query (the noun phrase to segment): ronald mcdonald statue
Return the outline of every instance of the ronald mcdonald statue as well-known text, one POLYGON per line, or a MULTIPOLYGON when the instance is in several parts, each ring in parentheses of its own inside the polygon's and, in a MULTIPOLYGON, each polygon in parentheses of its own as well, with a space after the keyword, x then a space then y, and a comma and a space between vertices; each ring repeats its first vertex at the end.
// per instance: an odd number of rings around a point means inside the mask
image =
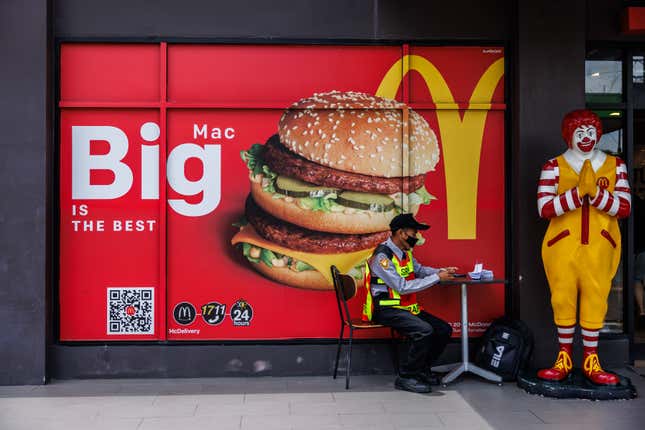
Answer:
POLYGON ((614 374, 603 370, 597 353, 598 335, 606 316, 608 294, 621 257, 621 237, 617 219, 626 217, 630 214, 631 200, 626 164, 619 158, 594 149, 602 134, 602 125, 598 116, 589 110, 575 110, 565 116, 561 125, 562 136, 567 143, 569 150, 547 162, 542 169, 538 187, 537 199, 539 216, 550 220, 542 246, 542 258, 551 293, 551 301, 560 349, 553 367, 537 372, 540 379, 551 381, 563 381, 572 371, 572 345, 575 328, 578 297, 580 305, 579 314, 584 354, 582 370, 585 376, 593 383, 600 385, 617 385, 620 379, 614 374))

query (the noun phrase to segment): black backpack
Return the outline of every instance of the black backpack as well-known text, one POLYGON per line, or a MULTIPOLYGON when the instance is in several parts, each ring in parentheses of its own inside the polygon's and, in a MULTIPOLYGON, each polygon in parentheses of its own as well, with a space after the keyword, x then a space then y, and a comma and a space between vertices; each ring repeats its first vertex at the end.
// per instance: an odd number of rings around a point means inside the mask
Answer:
POLYGON ((532 333, 526 324, 519 320, 502 317, 492 322, 480 340, 480 345, 476 352, 475 363, 480 367, 501 376, 504 381, 511 381, 516 379, 519 371, 528 363, 533 349, 534 341, 532 333))

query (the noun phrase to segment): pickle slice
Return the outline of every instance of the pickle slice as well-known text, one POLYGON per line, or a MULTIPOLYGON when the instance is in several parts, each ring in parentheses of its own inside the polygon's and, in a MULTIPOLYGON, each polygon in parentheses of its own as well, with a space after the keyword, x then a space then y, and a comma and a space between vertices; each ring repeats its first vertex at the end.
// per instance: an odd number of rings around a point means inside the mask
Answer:
POLYGON ((340 205, 353 208, 378 212, 386 212, 394 209, 394 200, 386 195, 379 194, 345 191, 340 193, 336 201, 340 205))
POLYGON ((291 197, 295 197, 299 198, 306 197, 319 198, 337 192, 337 189, 318 186, 293 178, 282 176, 278 176, 275 183, 275 188, 277 192, 291 197))

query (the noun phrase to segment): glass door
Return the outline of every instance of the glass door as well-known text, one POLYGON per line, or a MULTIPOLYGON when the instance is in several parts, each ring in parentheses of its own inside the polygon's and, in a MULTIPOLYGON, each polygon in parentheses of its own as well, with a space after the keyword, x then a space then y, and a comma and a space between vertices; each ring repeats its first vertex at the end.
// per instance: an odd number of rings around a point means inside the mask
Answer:
POLYGON ((633 251, 632 255, 633 267, 633 278, 632 282, 634 298, 634 343, 644 345, 636 349, 645 351, 645 315, 644 290, 645 278, 645 110, 634 110, 634 134, 632 162, 632 187, 633 251))
MULTIPOLYGON (((625 81, 625 67, 623 67, 625 52, 620 49, 592 49, 587 52, 585 64, 585 96, 587 108, 595 112, 600 118, 602 122, 603 133, 597 147, 605 153, 625 159, 626 153, 628 130, 628 119, 629 114, 625 81)), ((620 264, 614 277, 608 299, 608 308, 602 333, 612 335, 622 335, 629 332, 629 324, 626 325, 625 310, 629 302, 625 300, 626 289, 624 287, 625 270, 624 258, 622 258, 620 264)), ((625 230, 626 225, 625 220, 621 220, 621 230, 625 230)))

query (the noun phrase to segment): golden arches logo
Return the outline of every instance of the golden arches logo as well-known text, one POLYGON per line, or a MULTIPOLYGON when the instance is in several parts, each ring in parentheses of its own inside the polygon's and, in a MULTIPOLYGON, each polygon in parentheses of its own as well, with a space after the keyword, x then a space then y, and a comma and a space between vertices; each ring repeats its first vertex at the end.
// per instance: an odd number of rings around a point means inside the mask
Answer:
POLYGON ((477 196, 480 156, 484 130, 494 91, 504 73, 504 58, 500 58, 491 64, 480 78, 471 96, 468 107, 461 118, 458 105, 455 101, 451 91, 438 69, 424 57, 417 55, 405 55, 390 68, 384 77, 376 93, 378 96, 394 99, 404 77, 411 70, 417 71, 423 78, 437 108, 437 114, 442 153, 444 159, 448 218, 448 239, 476 239, 477 196))
POLYGON ((608 178, 603 176, 598 178, 596 184, 598 186, 602 189, 607 189, 609 186, 609 180, 608 178))

